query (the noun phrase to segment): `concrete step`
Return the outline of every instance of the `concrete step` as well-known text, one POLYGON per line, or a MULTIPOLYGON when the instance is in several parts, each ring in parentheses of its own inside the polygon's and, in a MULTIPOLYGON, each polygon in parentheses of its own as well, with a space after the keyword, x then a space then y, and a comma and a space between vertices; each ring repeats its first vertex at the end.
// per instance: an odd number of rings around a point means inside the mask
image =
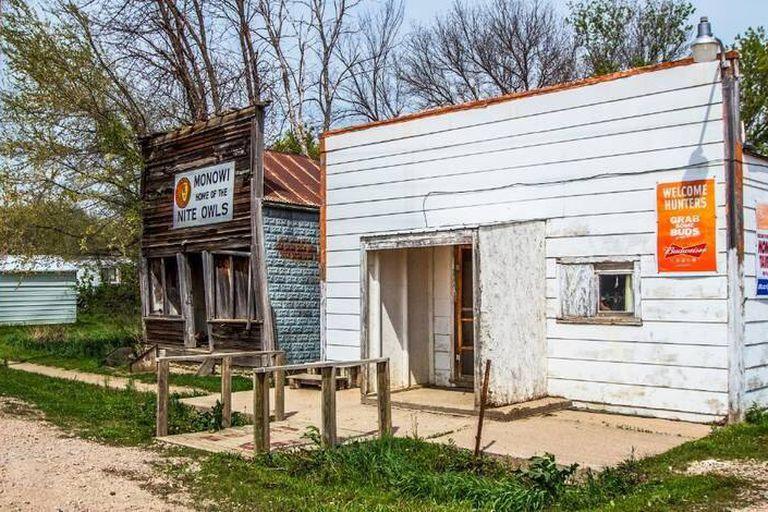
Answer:
MULTIPOLYGON (((543 398, 499 407, 486 407, 485 418, 497 421, 507 422, 533 416, 549 414, 571 408, 573 403, 569 400, 558 397, 547 397, 543 398)), ((407 393, 393 392, 391 396, 391 404, 393 408, 441 413, 465 416, 477 416, 479 411, 472 405, 464 403, 458 403, 451 400, 439 400, 437 396, 435 400, 429 402, 425 401, 417 401, 406 397, 407 393)), ((371 395, 364 398, 364 403, 371 404, 376 404, 376 395, 371 395)))

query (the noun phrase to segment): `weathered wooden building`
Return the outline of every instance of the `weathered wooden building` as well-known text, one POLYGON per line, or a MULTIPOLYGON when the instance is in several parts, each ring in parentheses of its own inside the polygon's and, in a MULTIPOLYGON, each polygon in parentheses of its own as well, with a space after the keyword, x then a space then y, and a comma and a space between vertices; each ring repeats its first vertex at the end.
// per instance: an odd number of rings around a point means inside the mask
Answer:
POLYGON ((768 231, 768 161, 744 148, 738 110, 738 55, 731 53, 721 61, 687 59, 533 91, 422 112, 387 121, 332 131, 323 136, 324 228, 322 253, 326 301, 324 341, 329 359, 390 356, 393 387, 432 386, 474 389, 477 398, 483 363, 492 360, 490 403, 507 404, 548 396, 565 397, 580 407, 697 421, 737 420, 752 403, 768 404, 768 231))
POLYGON ((145 168, 141 182, 143 229, 141 242, 143 319, 146 342, 168 348, 216 350, 227 349, 265 350, 280 347, 292 362, 319 360, 320 300, 318 257, 319 229, 319 166, 309 158, 263 150, 263 106, 236 111, 167 133, 156 134, 142 140, 145 168))

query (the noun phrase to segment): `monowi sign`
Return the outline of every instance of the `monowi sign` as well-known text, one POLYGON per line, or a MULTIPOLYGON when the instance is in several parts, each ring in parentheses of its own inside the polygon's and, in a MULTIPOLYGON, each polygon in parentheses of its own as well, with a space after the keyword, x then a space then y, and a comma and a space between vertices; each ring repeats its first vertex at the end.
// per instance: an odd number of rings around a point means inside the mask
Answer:
POLYGON ((234 162, 228 162, 181 173, 175 176, 173 220, 173 228, 181 228, 211 224, 229 221, 233 219, 233 199, 235 167, 234 162))

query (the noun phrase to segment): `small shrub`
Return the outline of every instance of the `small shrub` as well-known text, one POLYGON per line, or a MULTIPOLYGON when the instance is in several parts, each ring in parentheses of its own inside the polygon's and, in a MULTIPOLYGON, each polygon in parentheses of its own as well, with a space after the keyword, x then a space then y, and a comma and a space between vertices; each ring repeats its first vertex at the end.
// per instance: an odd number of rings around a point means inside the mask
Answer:
POLYGON ((755 402, 747 411, 745 417, 746 422, 752 424, 758 425, 768 423, 768 409, 761 407, 755 402))

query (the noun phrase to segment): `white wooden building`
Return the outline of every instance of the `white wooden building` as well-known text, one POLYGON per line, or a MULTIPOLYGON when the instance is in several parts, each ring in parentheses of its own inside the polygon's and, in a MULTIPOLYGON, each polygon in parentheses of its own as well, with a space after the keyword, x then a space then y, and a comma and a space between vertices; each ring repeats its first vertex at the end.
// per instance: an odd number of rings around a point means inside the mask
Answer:
MULTIPOLYGON (((477 398, 483 363, 492 360, 490 399, 493 404, 507 404, 547 396, 562 396, 585 408, 696 421, 738 420, 752 403, 768 404, 768 301, 756 297, 756 209, 768 200, 768 159, 745 153, 733 94, 739 56, 730 52, 724 62, 686 59, 540 90, 428 111, 392 120, 328 132, 323 137, 324 191, 324 351, 329 360, 390 356, 393 386, 473 387, 477 398), (666 183, 682 191, 690 182, 702 184, 715 194, 711 227, 697 217, 688 221, 712 242, 702 251, 712 257, 711 266, 695 263, 677 272, 661 265, 660 244, 660 201, 666 183)), ((680 261, 694 261, 703 253, 671 245, 683 251, 680 261)))

